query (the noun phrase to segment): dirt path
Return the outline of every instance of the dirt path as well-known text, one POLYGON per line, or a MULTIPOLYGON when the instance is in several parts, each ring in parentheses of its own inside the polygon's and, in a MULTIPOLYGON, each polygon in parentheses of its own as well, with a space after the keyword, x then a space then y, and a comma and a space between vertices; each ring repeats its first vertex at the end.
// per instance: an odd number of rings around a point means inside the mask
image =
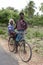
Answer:
MULTIPOLYGON (((33 52, 32 56, 32 60, 31 58, 30 62, 26 63, 22 62, 21 59, 20 59, 18 54, 11 53, 11 56, 14 57, 15 55, 19 63, 19 65, 43 65, 43 57, 39 56, 38 54, 33 52)), ((8 47, 8 42, 7 41, 0 38, 0 42, 3 47, 4 50, 8 53, 10 53, 8 47)))

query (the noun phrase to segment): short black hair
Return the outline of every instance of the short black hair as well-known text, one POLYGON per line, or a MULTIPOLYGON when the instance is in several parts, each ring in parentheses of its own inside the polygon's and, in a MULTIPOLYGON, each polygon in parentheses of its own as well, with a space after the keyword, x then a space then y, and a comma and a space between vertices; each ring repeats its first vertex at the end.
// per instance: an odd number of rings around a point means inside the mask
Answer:
POLYGON ((25 13, 21 12, 18 14, 21 15, 21 14, 24 15, 24 14, 25 13))

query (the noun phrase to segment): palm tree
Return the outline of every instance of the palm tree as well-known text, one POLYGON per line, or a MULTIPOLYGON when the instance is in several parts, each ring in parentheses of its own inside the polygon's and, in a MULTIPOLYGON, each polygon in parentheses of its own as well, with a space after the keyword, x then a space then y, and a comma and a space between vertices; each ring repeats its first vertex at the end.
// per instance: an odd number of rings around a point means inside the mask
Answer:
POLYGON ((41 5, 39 9, 42 13, 43 11, 43 3, 41 3, 41 5))
POLYGON ((28 14, 29 17, 32 18, 34 14, 35 10, 34 8, 36 8, 35 5, 34 1, 30 1, 26 7, 25 9, 25 13, 28 14))

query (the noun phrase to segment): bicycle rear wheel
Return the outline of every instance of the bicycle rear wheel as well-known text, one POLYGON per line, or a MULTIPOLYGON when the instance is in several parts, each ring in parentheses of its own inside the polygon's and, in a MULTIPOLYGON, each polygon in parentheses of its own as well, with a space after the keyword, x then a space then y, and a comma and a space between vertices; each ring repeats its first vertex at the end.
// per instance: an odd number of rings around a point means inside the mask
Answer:
POLYGON ((13 38, 10 38, 8 42, 9 51, 12 52, 15 50, 15 40, 14 42, 13 38))
POLYGON ((20 47, 19 52, 20 58, 23 60, 21 61, 28 62, 31 60, 32 55, 32 51, 30 45, 26 42, 24 43, 23 41, 20 47))

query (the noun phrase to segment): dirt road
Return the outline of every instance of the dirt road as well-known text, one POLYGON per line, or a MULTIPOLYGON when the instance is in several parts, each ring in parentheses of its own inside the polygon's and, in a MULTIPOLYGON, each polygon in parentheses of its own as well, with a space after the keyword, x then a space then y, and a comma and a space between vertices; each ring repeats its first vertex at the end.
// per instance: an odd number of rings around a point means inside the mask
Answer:
POLYGON ((10 56, 11 54, 12 58, 16 58, 19 64, 20 65, 43 65, 43 57, 39 56, 37 53, 33 52, 32 55, 32 60, 31 58, 30 62, 26 63, 22 62, 21 59, 20 59, 18 54, 14 54, 14 53, 9 52, 8 46, 8 42, 7 41, 0 38, 0 43, 4 50, 9 54, 10 53, 10 56))

